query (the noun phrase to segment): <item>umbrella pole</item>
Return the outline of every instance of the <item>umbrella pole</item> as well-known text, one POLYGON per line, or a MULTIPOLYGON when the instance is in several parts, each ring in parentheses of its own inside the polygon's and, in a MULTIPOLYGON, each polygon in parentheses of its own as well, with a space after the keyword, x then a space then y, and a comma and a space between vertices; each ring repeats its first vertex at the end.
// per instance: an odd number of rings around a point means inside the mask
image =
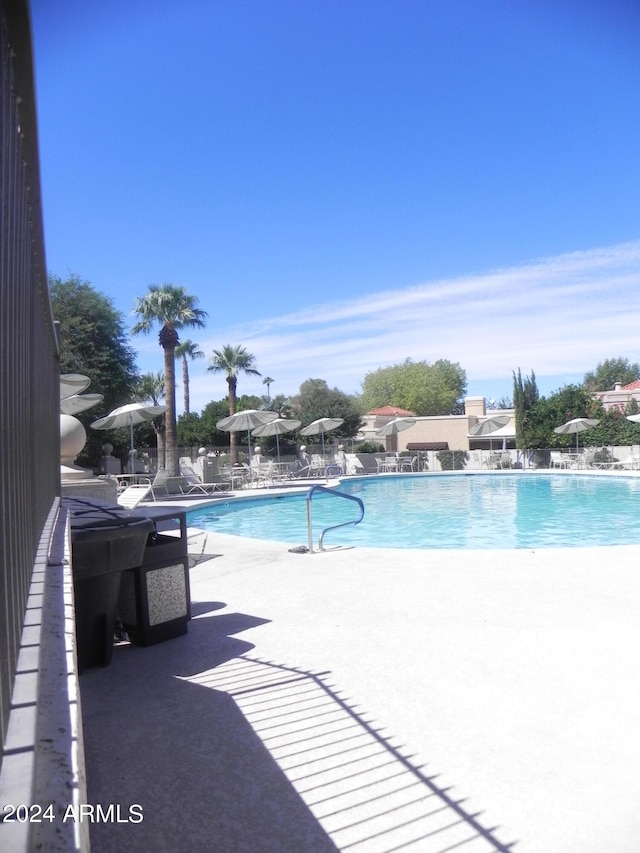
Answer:
POLYGON ((276 434, 277 454, 277 461, 279 465, 280 463, 280 458, 279 441, 279 437, 277 432, 276 434))

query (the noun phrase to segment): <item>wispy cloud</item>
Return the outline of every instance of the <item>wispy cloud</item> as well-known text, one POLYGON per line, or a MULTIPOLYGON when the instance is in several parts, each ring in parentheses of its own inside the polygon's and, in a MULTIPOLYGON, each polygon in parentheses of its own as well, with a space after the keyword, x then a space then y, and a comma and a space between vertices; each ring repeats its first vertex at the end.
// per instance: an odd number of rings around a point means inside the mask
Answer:
MULTIPOLYGON (((447 280, 440 280, 349 300, 309 306, 298 311, 211 330, 200 345, 207 354, 224 343, 244 344, 255 356, 260 370, 276 379, 271 392, 294 393, 306 378, 321 378, 347 392, 358 392, 366 372, 407 359, 433 361, 442 357, 460 363, 471 380, 511 379, 512 370, 520 367, 526 372, 534 369, 538 377, 585 373, 606 358, 620 355, 640 361, 638 322, 640 318, 640 241, 535 260, 525 264, 447 280)), ((206 375, 193 376, 191 389, 194 409, 227 392, 223 378, 206 375)), ((264 392, 260 378, 243 378, 240 389, 244 393, 264 392)))

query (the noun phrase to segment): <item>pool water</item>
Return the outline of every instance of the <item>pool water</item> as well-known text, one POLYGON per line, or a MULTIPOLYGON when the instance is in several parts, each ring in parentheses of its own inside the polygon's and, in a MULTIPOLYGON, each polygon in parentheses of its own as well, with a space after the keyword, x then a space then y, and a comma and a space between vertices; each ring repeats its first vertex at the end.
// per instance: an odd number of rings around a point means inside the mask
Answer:
MULTIPOLYGON (((340 483, 339 490, 362 499, 366 508, 362 523, 326 534, 325 547, 335 544, 372 547, 435 549, 521 549, 595 546, 640 543, 640 478, 575 475, 502 474, 496 475, 409 475, 357 478, 340 483)), ((308 542, 305 494, 232 501, 223 501, 188 512, 188 524, 211 531, 303 545, 308 542)), ((358 517, 359 510, 355 502, 316 492, 312 501, 314 542, 325 527, 358 517)))

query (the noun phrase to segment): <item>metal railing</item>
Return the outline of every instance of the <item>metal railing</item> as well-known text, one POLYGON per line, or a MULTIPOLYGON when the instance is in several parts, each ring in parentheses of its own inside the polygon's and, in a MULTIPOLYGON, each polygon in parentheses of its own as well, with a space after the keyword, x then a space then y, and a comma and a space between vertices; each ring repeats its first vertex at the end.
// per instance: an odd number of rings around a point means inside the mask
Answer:
POLYGON ((323 552, 323 543, 324 537, 327 532, 343 527, 360 523, 364 517, 364 502, 359 498, 345 493, 335 489, 319 485, 314 485, 308 491, 306 497, 309 552, 314 554, 313 541, 312 518, 311 504, 314 494, 320 492, 334 495, 357 503, 360 508, 360 514, 359 518, 350 520, 326 527, 322 531, 318 540, 318 551, 323 552))
POLYGON ((42 224, 35 104, 28 2, 0 0, 0 439, 0 687, 0 735, 3 744, 7 733, 12 693, 30 583, 43 531, 60 489, 59 398, 59 368, 57 339, 48 295, 42 224))

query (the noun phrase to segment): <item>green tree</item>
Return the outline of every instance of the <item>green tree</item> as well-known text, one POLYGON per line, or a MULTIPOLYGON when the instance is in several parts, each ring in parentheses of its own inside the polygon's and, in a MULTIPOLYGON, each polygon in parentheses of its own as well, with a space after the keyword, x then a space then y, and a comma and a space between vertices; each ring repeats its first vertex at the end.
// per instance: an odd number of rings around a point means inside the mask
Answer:
POLYGON ((278 394, 271 398, 265 397, 262 398, 264 408, 277 413, 280 418, 292 417, 293 410, 291 400, 283 394, 278 394))
POLYGON ((459 364, 440 359, 432 365, 425 361, 413 362, 409 357, 403 363, 380 369, 366 374, 363 382, 362 405, 364 412, 387 405, 412 411, 419 416, 447 415, 462 410, 463 397, 466 391, 466 374, 459 364))
POLYGON ((595 416, 600 420, 599 424, 587 433, 590 446, 603 447, 618 445, 631 445, 639 443, 640 437, 640 426, 627 420, 626 413, 616 408, 606 410, 602 409, 595 416))
POLYGON ((184 287, 167 283, 160 286, 151 284, 146 295, 135 300, 134 311, 140 318, 131 331, 135 334, 149 333, 156 323, 160 324, 159 340, 164 352, 164 370, 167 409, 165 421, 165 429, 166 467, 171 475, 178 475, 178 469, 175 390, 175 350, 179 343, 178 330, 187 327, 204 327, 207 313, 197 307, 197 297, 190 295, 184 287))
POLYGON ((331 432, 331 436, 349 438, 355 436, 360 426, 361 420, 361 412, 358 400, 336 388, 330 389, 325 380, 317 379, 309 379, 301 384, 298 394, 292 398, 291 403, 294 416, 302 421, 304 427, 313 421, 323 417, 343 418, 344 422, 341 426, 331 432))
MULTIPOLYGON (((249 375, 261 375, 255 367, 255 356, 247 351, 244 346, 234 346, 227 344, 220 350, 214 350, 208 370, 215 373, 224 373, 228 386, 229 414, 233 415, 236 411, 237 389, 238 376, 242 373, 249 375)), ((236 433, 230 433, 230 453, 232 465, 237 462, 237 446, 236 433)))
POLYGON ((198 348, 198 344, 189 340, 179 343, 175 350, 175 355, 176 359, 182 358, 183 388, 183 395, 184 413, 189 415, 190 409, 189 378, 188 359, 193 360, 204 358, 205 354, 198 348))
POLYGON ((535 446, 528 443, 530 439, 528 433, 531 420, 531 413, 540 396, 533 370, 530 377, 523 378, 519 367, 517 373, 513 372, 514 389, 513 394, 513 402, 516 432, 516 447, 522 449, 535 446))
MULTIPOLYGON (((153 373, 149 372, 140 376, 134 389, 134 397, 137 401, 157 406, 162 405, 165 397, 165 380, 162 372, 153 373)), ((150 422, 155 435, 158 458, 158 467, 165 467, 165 413, 150 422)), ((149 425, 145 424, 135 428, 140 435, 149 429, 149 425)))
POLYGON ((218 421, 226 417, 230 414, 228 396, 223 399, 218 401, 212 401, 203 408, 200 414, 200 438, 199 443, 202 446, 213 447, 229 447, 230 433, 218 430, 216 425, 218 421))
POLYGON ((91 379, 90 392, 103 394, 104 403, 79 416, 86 424, 116 407, 129 402, 138 376, 135 353, 129 342, 123 315, 115 309, 110 298, 98 292, 87 282, 74 275, 65 281, 52 274, 48 279, 54 318, 60 323, 60 363, 61 373, 80 373, 91 379))
POLYGON ((439 359, 434 362, 433 366, 445 380, 448 386, 456 395, 455 405, 451 408, 450 414, 464 414, 464 399, 467 389, 467 382, 466 373, 459 363, 454 363, 444 359, 439 359))
POLYGON ((270 398, 270 388, 271 384, 273 384, 275 380, 269 376, 263 378, 262 383, 267 386, 267 399, 269 402, 270 398))
POLYGON ((199 447, 207 444, 207 442, 202 440, 202 426, 200 416, 196 413, 191 412, 184 413, 177 418, 177 439, 179 447, 199 447))
MULTIPOLYGON (((567 447, 575 446, 576 440, 575 434, 558 434, 554 432, 555 428, 568 421, 579 417, 598 418, 602 416, 602 405, 582 386, 574 385, 567 385, 547 397, 541 397, 531 407, 526 428, 523 447, 534 448, 567 447)), ((594 440, 594 431, 590 430, 590 442, 594 440)))
POLYGON ((640 379, 640 365, 636 363, 631 363, 625 358, 619 357, 605 360, 597 365, 596 369, 585 374, 583 381, 584 387, 593 392, 613 390, 617 382, 624 386, 640 379))

